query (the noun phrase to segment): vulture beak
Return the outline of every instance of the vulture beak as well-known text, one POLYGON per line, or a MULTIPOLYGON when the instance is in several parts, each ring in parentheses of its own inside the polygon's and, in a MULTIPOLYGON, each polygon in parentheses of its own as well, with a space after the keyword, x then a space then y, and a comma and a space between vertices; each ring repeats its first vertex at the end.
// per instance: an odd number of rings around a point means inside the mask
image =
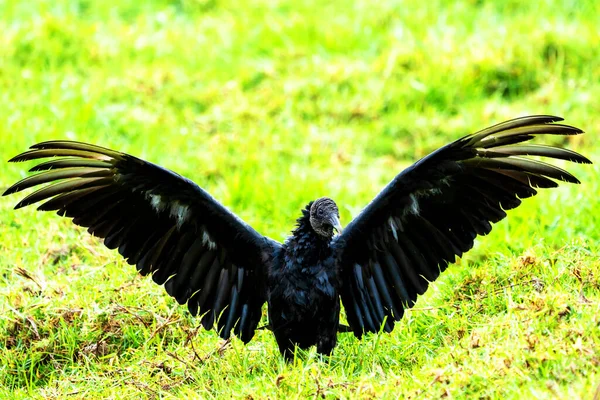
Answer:
POLYGON ((339 218, 336 216, 332 216, 329 221, 330 223, 337 232, 338 235, 342 233, 342 227, 339 218))

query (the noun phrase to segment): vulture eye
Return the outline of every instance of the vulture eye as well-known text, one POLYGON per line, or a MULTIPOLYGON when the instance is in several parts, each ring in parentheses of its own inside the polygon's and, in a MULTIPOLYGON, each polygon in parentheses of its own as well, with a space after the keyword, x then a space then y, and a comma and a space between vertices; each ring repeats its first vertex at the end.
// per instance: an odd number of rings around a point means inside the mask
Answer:
POLYGON ((324 213, 323 209, 319 209, 317 212, 317 215, 322 217, 324 213))

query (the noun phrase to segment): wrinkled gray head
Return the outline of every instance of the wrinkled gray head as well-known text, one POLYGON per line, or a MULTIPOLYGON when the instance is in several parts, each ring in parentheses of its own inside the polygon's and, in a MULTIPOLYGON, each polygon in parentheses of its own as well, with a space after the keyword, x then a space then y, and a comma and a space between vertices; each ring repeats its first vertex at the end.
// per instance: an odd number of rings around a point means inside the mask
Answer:
POLYGON ((332 238, 334 229, 340 234, 342 229, 339 218, 339 211, 337 206, 333 200, 324 196, 314 201, 310 209, 310 223, 314 231, 321 236, 328 238, 332 238))

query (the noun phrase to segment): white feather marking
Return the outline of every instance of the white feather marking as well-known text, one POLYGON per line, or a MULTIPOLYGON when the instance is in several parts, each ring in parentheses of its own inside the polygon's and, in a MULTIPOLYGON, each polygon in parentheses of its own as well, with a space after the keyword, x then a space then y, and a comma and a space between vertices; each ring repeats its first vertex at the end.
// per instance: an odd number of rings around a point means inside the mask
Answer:
POLYGON ((397 227, 393 217, 389 217, 388 221, 394 237, 396 240, 396 241, 398 240, 397 231, 397 227))
POLYGON ((149 199, 152 206, 157 212, 161 212, 164 208, 165 204, 162 200, 160 195, 154 194, 151 194, 147 195, 148 200, 149 199))
POLYGON ((216 248, 216 244, 212 239, 208 233, 204 230, 203 231, 202 240, 204 245, 206 246, 211 250, 217 249, 216 248))
POLYGON ((410 212, 415 215, 418 215, 419 213, 419 206, 417 198, 415 194, 410 194, 411 203, 410 208, 410 212))
POLYGON ((427 194, 430 195, 438 195, 442 193, 442 190, 439 188, 433 188, 429 190, 428 190, 427 194))
POLYGON ((181 204, 178 202, 176 202, 171 206, 170 215, 172 218, 176 219, 177 227, 180 229, 184 222, 186 222, 189 216, 189 208, 186 204, 181 204))

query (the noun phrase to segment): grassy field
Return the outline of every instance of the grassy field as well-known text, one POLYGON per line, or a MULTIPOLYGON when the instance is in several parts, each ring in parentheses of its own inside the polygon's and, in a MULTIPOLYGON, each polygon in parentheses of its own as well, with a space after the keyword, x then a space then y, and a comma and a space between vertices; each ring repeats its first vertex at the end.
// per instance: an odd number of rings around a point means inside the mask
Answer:
POLYGON ((321 360, 312 350, 289 366, 282 360, 270 331, 260 331, 247 347, 236 339, 226 344, 213 332, 199 331, 197 321, 149 279, 140 278, 120 257, 66 219, 29 209, 12 211, 18 196, 0 198, 0 397, 5 398, 372 398, 592 398, 600 381, 600 199, 600 62, 600 4, 596 1, 354 1, 277 1, 173 0, 96 2, 87 0, 0 1, 0 190, 26 175, 27 165, 3 162, 35 142, 59 138, 82 140, 126 151, 173 169, 197 182, 263 234, 282 241, 290 231, 302 205, 325 194, 340 204, 344 225, 400 170, 450 140, 512 117, 540 113, 560 115, 590 133, 558 143, 591 157, 595 166, 566 165, 583 183, 546 191, 523 204, 435 282, 391 334, 370 335, 360 341, 344 333, 332 358, 321 360))

